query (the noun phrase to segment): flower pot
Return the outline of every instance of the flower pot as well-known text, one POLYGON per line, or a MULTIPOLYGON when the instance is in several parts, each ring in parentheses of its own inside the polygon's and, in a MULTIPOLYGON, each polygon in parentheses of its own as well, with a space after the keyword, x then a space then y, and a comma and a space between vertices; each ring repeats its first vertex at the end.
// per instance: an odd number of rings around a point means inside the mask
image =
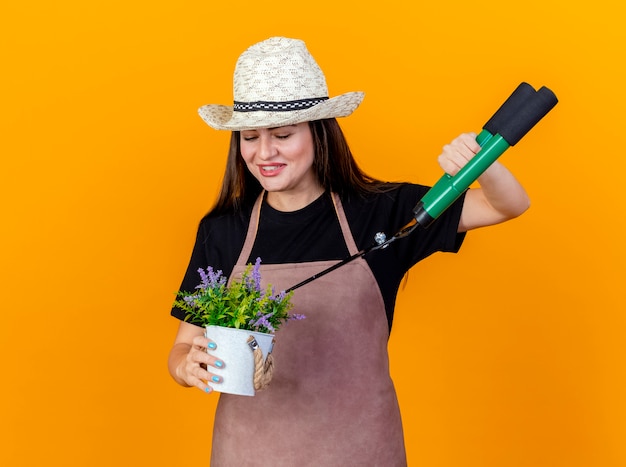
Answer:
POLYGON ((239 329, 217 326, 206 326, 205 336, 217 344, 217 348, 208 352, 224 362, 224 369, 211 367, 210 372, 220 376, 223 382, 211 384, 212 388, 218 392, 238 395, 255 396, 254 376, 255 370, 255 358, 254 351, 250 344, 251 337, 253 337, 261 351, 264 363, 273 349, 274 335, 239 329))

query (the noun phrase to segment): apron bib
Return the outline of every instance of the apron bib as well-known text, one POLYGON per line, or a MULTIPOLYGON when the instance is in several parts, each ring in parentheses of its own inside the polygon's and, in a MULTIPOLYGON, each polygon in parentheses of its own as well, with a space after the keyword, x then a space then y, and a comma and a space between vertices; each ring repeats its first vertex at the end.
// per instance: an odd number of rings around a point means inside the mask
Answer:
MULTIPOLYGON (((271 386, 252 397, 221 394, 215 417, 211 467, 278 466, 302 467, 311 465, 329 467, 363 466, 398 467, 406 465, 402 426, 396 394, 389 373, 387 345, 389 333, 383 299, 373 274, 363 258, 359 258, 297 289, 293 294, 294 312, 306 315, 306 320, 286 323, 277 333, 273 352, 275 367, 271 386)), ((262 288, 272 283, 276 291, 284 290, 338 262, 333 260, 305 263, 261 265, 262 288)), ((231 277, 240 277, 246 266, 256 235, 262 202, 263 193, 254 207, 246 239, 231 277)), ((358 252, 338 196, 333 193, 333 200, 346 244, 351 255, 358 252)))

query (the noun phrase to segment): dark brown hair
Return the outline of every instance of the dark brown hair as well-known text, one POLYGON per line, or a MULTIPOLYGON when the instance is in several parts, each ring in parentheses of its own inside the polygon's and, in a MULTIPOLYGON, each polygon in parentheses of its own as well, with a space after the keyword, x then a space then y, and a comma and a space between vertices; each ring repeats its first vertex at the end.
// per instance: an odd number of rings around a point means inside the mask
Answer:
MULTIPOLYGON (((351 194, 364 195, 369 193, 382 192, 392 189, 395 185, 378 180, 367 175, 360 169, 353 156, 343 132, 335 118, 309 122, 314 148, 314 157, 313 168, 316 173, 322 187, 327 191, 333 191, 343 197, 351 194)), ((211 210, 211 214, 220 214, 230 211, 238 211, 244 204, 253 203, 263 188, 247 168, 240 151, 240 131, 232 132, 226 167, 221 189, 215 204, 211 210)))

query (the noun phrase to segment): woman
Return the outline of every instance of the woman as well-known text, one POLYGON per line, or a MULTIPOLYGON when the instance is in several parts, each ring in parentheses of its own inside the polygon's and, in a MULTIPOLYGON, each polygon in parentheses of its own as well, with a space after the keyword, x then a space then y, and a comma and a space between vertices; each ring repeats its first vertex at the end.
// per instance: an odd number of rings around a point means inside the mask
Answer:
MULTIPOLYGON (((429 189, 421 185, 383 183, 360 172, 336 119, 351 114, 364 98, 359 92, 329 98, 323 74, 301 40, 271 38, 249 48, 239 57, 234 74, 234 106, 207 105, 199 113, 212 128, 233 131, 222 189, 214 209, 200 222, 197 239, 181 289, 191 291, 198 282, 197 269, 211 266, 227 275, 239 274, 247 264, 260 256, 263 279, 282 291, 370 245, 377 231, 395 233, 412 219, 412 209, 429 189)), ((293 299, 297 311, 308 318, 300 324, 281 327, 273 354, 277 366, 270 387, 251 398, 221 394, 215 419, 211 466, 271 465, 275 466, 314 465, 335 466, 360 465, 392 467, 406 465, 401 419, 393 385, 389 375, 387 345, 397 290, 404 274, 416 263, 436 251, 458 252, 466 231, 517 217, 529 207, 524 189, 505 167, 496 161, 479 179, 480 188, 470 189, 431 225, 389 245, 385 250, 358 259, 297 289, 293 299)), ((203 337, 203 329, 182 321, 169 358, 169 372, 178 383, 208 392, 221 381, 210 369, 227 365, 211 354, 220 345, 203 337)), ((447 144, 439 158, 441 168, 453 175, 481 149, 470 132, 447 144)), ((172 315, 182 320, 185 314, 174 307, 172 315)))

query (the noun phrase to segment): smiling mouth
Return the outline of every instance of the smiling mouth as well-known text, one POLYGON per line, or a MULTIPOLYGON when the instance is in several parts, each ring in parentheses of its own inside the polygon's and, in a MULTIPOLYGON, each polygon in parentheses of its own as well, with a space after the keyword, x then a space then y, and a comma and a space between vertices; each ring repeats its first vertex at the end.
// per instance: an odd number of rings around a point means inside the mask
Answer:
POLYGON ((262 174, 267 175, 271 175, 277 173, 283 168, 287 165, 283 164, 277 164, 275 165, 267 165, 259 166, 259 169, 262 174))

